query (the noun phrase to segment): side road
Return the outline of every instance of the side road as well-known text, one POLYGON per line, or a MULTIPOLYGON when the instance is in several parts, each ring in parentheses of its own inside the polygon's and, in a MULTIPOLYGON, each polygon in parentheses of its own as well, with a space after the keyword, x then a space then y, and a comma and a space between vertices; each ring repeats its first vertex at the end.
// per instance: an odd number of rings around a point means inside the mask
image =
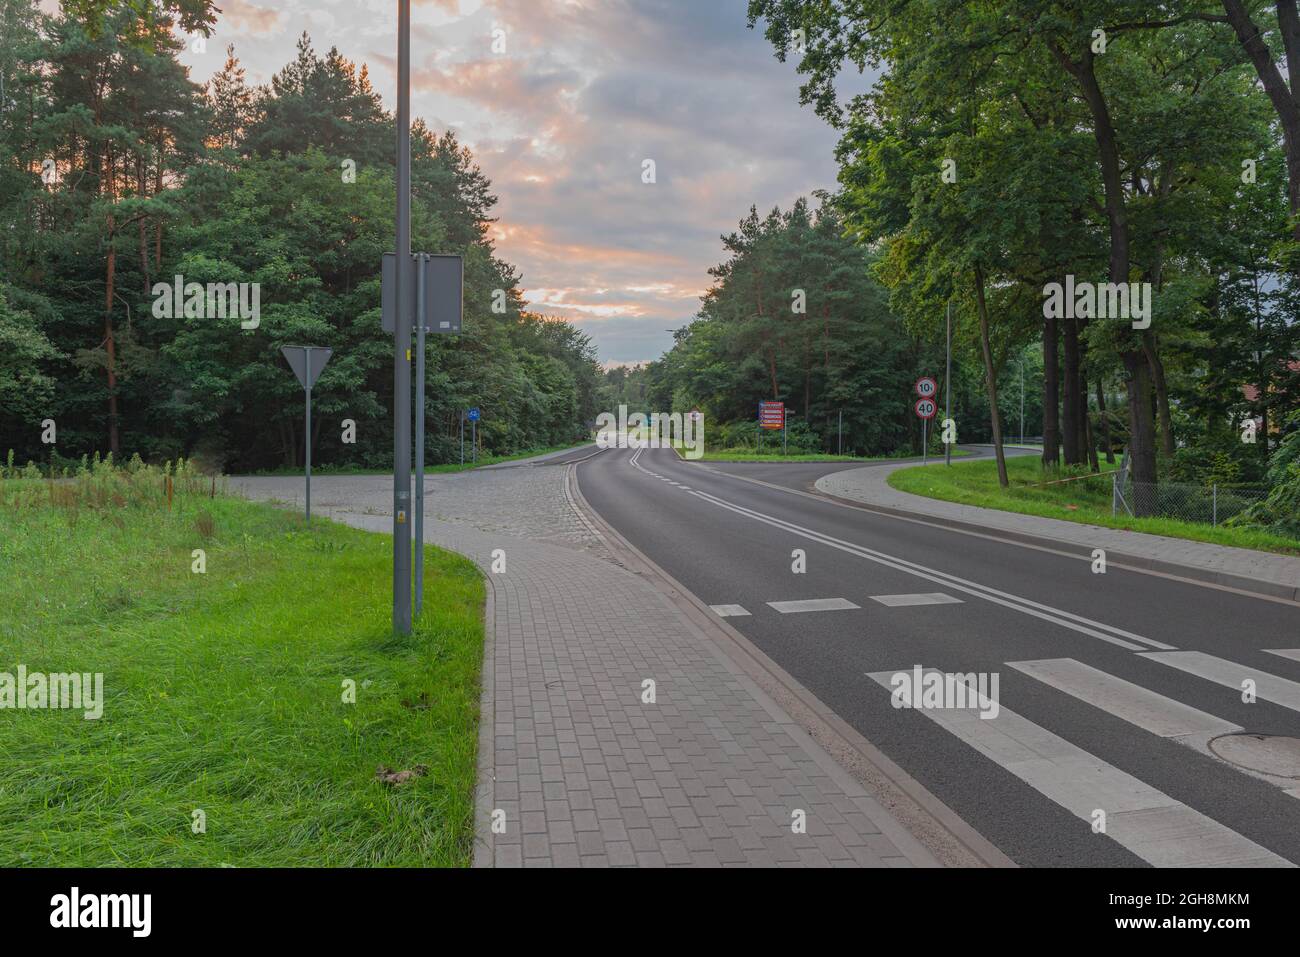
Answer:
MULTIPOLYGON (((984 863, 959 840, 928 821, 924 844, 879 803, 703 632, 647 574, 626 567, 616 546, 578 509, 567 480, 571 466, 559 465, 435 475, 427 479, 426 541, 466 554, 482 567, 489 583, 488 642, 484 668, 475 864, 479 866, 928 866, 984 863)), ((385 477, 318 477, 313 484, 315 513, 371 530, 390 531, 391 484, 385 477)), ((252 498, 300 501, 301 481, 276 477, 232 481, 252 498)))
POLYGON ((899 491, 888 485, 888 477, 894 470, 916 466, 914 461, 840 470, 815 481, 818 492, 884 511, 934 521, 946 526, 986 532, 1032 544, 1090 554, 1092 549, 1105 549, 1108 561, 1137 568, 1204 581, 1278 598, 1300 601, 1300 558, 1021 514, 937 500, 899 491))

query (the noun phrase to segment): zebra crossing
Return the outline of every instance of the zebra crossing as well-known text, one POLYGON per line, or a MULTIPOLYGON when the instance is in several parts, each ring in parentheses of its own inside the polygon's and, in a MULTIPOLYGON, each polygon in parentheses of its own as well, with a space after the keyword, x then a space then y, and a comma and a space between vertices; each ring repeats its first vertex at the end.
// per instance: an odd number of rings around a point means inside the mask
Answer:
MULTIPOLYGON (((992 721, 985 696, 974 688, 974 675, 957 675, 971 690, 962 705, 915 706, 919 718, 938 727, 1149 864, 1164 867, 1292 867, 1297 865, 1059 734, 1019 714, 1009 701, 994 702, 992 721)), ((1300 778, 1281 776, 1247 768, 1224 759, 1211 748, 1211 741, 1247 731, 1241 725, 1071 657, 1004 662, 1005 666, 1061 694, 1122 720, 1142 732, 1186 746, 1202 757, 1279 787, 1287 795, 1300 798, 1300 778)), ((1196 651, 1143 651, 1141 657, 1300 713, 1300 683, 1256 668, 1196 651)), ((887 690, 905 670, 868 672, 866 677, 887 690)), ((1300 648, 1270 652, 1300 662, 1300 648)))

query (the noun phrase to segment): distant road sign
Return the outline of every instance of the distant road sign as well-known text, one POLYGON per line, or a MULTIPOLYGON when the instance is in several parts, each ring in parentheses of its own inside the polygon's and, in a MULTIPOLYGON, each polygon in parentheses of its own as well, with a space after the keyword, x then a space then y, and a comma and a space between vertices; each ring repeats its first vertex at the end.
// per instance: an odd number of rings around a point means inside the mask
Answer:
POLYGON ((481 413, 479 408, 470 408, 467 413, 467 417, 470 421, 475 422, 481 418, 481 413))
POLYGON ((691 421, 699 422, 702 418, 702 413, 698 410, 693 410, 688 413, 688 415, 691 421))
POLYGON ((934 418, 937 412, 937 405, 933 399, 925 398, 921 398, 915 404, 915 412, 918 417, 928 420, 934 418))
POLYGON ((915 384, 915 390, 917 395, 923 398, 930 398, 936 395, 937 391, 937 381, 929 376, 919 378, 915 384))
POLYGON ((783 428, 785 423, 785 407, 783 402, 777 401, 759 401, 759 423, 762 428, 775 430, 783 428))
MULTIPOLYGON (((429 255, 422 261, 413 254, 413 264, 408 273, 409 301, 414 312, 417 298, 416 294, 417 272, 423 269, 424 275, 425 310, 424 320, 426 333, 459 334, 462 330, 463 286, 463 261, 460 255, 429 255)), ((381 278, 381 310, 383 331, 393 333, 396 310, 396 256, 390 252, 383 255, 381 278)))

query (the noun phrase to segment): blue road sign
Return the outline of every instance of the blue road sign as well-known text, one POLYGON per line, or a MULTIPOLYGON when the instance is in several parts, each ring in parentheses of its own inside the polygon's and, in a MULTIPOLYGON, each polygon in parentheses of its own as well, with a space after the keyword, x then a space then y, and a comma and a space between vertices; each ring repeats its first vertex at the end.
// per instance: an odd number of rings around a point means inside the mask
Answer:
POLYGON ((468 409, 467 418, 471 421, 478 421, 481 416, 480 409, 476 408, 468 409))

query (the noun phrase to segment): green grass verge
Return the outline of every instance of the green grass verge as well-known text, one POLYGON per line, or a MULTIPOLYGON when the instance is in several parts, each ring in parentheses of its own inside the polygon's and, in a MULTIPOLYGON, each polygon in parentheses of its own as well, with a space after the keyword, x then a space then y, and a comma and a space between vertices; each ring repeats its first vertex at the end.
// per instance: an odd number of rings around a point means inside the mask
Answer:
MULTIPOLYGON (((995 459, 963 463, 949 468, 941 464, 896 470, 887 477, 890 486, 900 491, 963 504, 1203 542, 1290 554, 1300 554, 1300 542, 1259 529, 1217 526, 1159 518, 1138 518, 1111 515, 1111 484, 1100 478, 1045 486, 1041 460, 1033 455, 1007 458, 1008 476, 1012 486, 1004 490, 999 487, 995 459)), ((1047 480, 1070 477, 1071 473, 1062 469, 1059 474, 1046 476, 1047 480)), ((1117 467, 1102 463, 1103 472, 1117 467)))
MULTIPOLYGON (((894 456, 872 457, 861 457, 820 453, 796 453, 782 456, 779 452, 762 452, 751 449, 732 449, 706 450, 705 454, 696 461, 733 462, 837 462, 865 464, 892 461, 902 458, 916 457, 910 452, 894 456)), ((971 454, 963 450, 954 450, 953 458, 963 457, 971 454)), ((685 458, 681 448, 674 444, 675 449, 681 457, 685 458)), ((941 459, 943 453, 938 453, 941 459)))
POLYGON ((138 483, 119 470, 123 483, 104 492, 74 495, 73 486, 98 484, 100 475, 64 486, 26 480, 0 480, 0 671, 104 673, 103 717, 87 721, 80 710, 0 710, 0 865, 137 866, 465 866, 471 861, 484 582, 472 562, 434 548, 426 549, 426 609, 410 637, 396 637, 391 627, 391 539, 317 519, 307 531, 300 517, 268 506, 179 490, 169 511, 158 475, 138 483), (397 771, 427 766, 427 774, 395 787, 375 780, 379 764, 397 771), (192 549, 206 551, 206 573, 192 572, 192 549), (356 704, 343 703, 345 678, 356 682, 356 704), (195 810, 206 814, 206 833, 192 833, 195 810))
MULTIPOLYGON (((458 462, 424 466, 426 474, 433 474, 457 472, 553 453, 577 449, 591 444, 592 439, 573 444, 545 447, 507 455, 480 456, 476 463, 469 461, 468 456, 472 453, 466 448, 467 461, 463 466, 458 462)), ((349 465, 345 466, 313 465, 313 475, 386 475, 392 473, 392 469, 370 469, 349 465)), ((303 468, 280 468, 251 473, 258 476, 290 476, 303 474, 303 468)))

